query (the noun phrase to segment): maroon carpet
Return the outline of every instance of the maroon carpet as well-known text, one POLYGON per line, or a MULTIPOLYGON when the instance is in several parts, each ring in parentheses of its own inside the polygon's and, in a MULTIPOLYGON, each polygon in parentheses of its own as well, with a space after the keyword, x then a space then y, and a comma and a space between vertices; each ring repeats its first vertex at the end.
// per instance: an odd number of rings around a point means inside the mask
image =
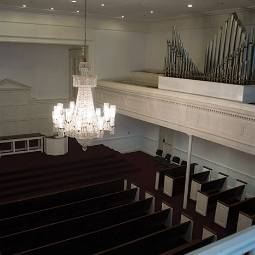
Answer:
MULTIPOLYGON (((165 195, 154 190, 154 184, 156 172, 158 165, 153 157, 142 152, 136 152, 123 155, 102 145, 90 147, 85 153, 75 139, 69 139, 69 152, 67 155, 55 157, 39 153, 33 153, 9 156, 0 159, 0 195, 0 202, 5 202, 11 200, 23 199, 28 197, 41 195, 57 191, 85 185, 107 180, 121 178, 125 177, 130 181, 140 186, 145 190, 149 191, 155 195, 158 202, 155 208, 160 209, 160 203, 163 201, 170 205, 174 210, 173 221, 174 225, 179 223, 182 210, 183 194, 178 195, 170 198, 165 195), (98 165, 101 161, 101 167, 89 166, 90 162, 94 162, 98 165), (43 180, 38 181, 38 177, 32 176, 37 174, 42 176, 43 180), (19 174, 22 177, 14 182, 15 176, 19 178, 19 174), (106 170, 106 163, 109 164, 110 169, 106 170), (58 174, 59 169, 63 170, 63 174, 58 174), (34 189, 28 189, 29 184, 34 189), (9 178, 10 173, 14 174, 9 178), (47 180, 45 176, 48 176, 47 180)), ((217 232, 219 238, 226 236, 233 233, 233 229, 225 230, 213 223, 213 212, 206 217, 201 216, 195 212, 195 203, 192 201, 188 201, 188 209, 184 211, 194 219, 195 224, 194 229, 194 238, 201 238, 203 224, 208 226, 217 232)), ((143 191, 140 195, 143 196, 143 191)))

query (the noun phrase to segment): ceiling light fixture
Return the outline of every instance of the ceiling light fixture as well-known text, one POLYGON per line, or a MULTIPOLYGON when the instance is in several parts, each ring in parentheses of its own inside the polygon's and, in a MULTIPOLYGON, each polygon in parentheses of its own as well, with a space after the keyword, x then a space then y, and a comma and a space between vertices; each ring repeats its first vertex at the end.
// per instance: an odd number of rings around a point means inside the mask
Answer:
POLYGON ((151 9, 150 14, 154 14, 154 10, 152 10, 151 9))
POLYGON ((26 4, 22 4, 22 8, 26 8, 28 6, 26 4))
POLYGON ((80 75, 73 75, 73 86, 78 88, 76 103, 71 101, 69 108, 65 109, 61 103, 56 105, 52 113, 53 125, 54 130, 57 131, 59 137, 67 136, 76 138, 78 142, 82 145, 84 152, 91 141, 96 138, 103 138, 105 131, 109 132, 112 136, 114 132, 116 109, 116 106, 105 102, 103 109, 94 107, 94 103, 92 93, 92 88, 95 88, 97 84, 97 76, 90 72, 86 56, 87 40, 87 0, 85 0, 85 16, 84 45, 82 48, 82 53, 83 61, 81 61, 79 66, 80 70, 80 75))
POLYGON ((123 19, 126 17, 123 15, 120 17, 123 19))
POLYGON ((54 10, 54 7, 51 7, 50 10, 54 10))
POLYGON ((187 6, 188 8, 192 8, 194 6, 192 4, 188 4, 187 6))
POLYGON ((104 7, 106 5, 103 3, 101 3, 101 7, 104 7))
POLYGON ((76 3, 77 1, 76 0, 72 0, 72 3, 76 3))
POLYGON ((78 11, 77 9, 76 13, 80 13, 79 9, 78 11))

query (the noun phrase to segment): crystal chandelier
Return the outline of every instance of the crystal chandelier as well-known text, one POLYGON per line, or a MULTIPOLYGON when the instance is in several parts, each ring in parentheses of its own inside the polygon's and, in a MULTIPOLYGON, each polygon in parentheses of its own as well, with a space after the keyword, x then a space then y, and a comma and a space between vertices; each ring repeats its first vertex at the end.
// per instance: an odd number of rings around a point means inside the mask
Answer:
POLYGON ((73 75, 73 86, 78 88, 78 92, 76 102, 70 102, 69 108, 65 109, 61 103, 57 104, 52 112, 53 126, 55 133, 56 131, 59 137, 67 136, 76 138, 83 148, 85 150, 92 139, 98 138, 102 138, 107 130, 112 135, 114 133, 116 106, 105 102, 103 109, 99 108, 95 109, 93 100, 92 89, 96 87, 97 83, 97 77, 89 71, 88 63, 86 60, 85 52, 86 44, 86 21, 87 19, 86 14, 87 10, 86 5, 86 0, 85 1, 85 40, 83 50, 84 61, 80 62, 79 68, 80 70, 80 75, 73 75))

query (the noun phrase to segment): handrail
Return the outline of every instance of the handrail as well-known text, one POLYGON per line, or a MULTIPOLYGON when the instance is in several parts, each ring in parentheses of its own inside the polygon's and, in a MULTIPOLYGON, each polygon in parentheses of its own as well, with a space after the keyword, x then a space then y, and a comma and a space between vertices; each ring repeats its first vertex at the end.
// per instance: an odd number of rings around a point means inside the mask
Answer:
MULTIPOLYGON (((190 253, 187 254, 189 255, 216 255, 220 254, 221 255, 242 255, 248 252, 255 252, 255 226, 253 226, 249 228, 230 236, 220 240, 216 242, 202 248, 194 251, 190 253)), ((251 253, 251 254, 255 254, 255 253, 251 253)))

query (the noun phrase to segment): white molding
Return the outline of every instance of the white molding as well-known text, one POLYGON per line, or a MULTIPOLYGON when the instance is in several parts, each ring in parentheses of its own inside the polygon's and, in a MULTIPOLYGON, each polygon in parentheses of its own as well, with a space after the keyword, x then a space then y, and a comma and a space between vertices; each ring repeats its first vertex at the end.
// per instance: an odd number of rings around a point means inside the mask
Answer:
POLYGON ((118 112, 125 115, 168 128, 191 135, 248 153, 255 155, 255 106, 226 100, 176 92, 137 86, 115 82, 104 81, 100 81, 96 90, 96 102, 101 103, 107 101, 117 105, 118 112))

